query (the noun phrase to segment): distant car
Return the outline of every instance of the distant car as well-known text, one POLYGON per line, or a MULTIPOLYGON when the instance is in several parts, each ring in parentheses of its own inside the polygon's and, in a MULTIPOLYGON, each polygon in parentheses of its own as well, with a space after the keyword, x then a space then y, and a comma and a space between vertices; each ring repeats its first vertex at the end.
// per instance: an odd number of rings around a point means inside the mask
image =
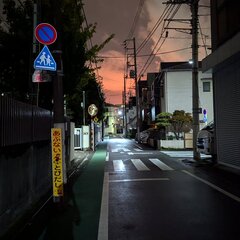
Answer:
POLYGON ((213 160, 215 161, 216 159, 216 155, 214 145, 214 131, 215 129, 214 122, 211 122, 203 128, 198 132, 197 139, 197 151, 200 153, 207 155, 212 155, 213 160))

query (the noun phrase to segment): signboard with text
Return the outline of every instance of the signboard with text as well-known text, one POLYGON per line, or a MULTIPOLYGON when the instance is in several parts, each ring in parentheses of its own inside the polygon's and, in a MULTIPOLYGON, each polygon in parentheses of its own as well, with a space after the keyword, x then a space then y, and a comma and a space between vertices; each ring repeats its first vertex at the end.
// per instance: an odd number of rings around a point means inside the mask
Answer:
POLYGON ((63 170, 62 145, 62 135, 61 128, 52 128, 51 131, 52 154, 52 170, 53 190, 53 196, 55 197, 59 197, 63 196, 63 170))

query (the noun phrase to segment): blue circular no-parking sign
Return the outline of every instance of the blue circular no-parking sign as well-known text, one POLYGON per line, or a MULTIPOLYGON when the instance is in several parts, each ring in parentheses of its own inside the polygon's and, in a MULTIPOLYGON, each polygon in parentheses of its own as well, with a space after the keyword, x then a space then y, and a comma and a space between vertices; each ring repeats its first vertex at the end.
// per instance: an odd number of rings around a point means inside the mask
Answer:
POLYGON ((37 40, 41 43, 45 45, 49 45, 55 42, 57 38, 57 32, 55 28, 51 25, 47 23, 42 23, 38 25, 35 30, 35 36, 37 40))

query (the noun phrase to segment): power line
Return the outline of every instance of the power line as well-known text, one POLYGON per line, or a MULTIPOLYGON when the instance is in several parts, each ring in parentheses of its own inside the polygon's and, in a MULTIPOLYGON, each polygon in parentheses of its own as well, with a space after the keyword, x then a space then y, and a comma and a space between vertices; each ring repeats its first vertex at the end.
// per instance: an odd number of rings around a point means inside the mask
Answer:
POLYGON ((158 28, 160 24, 161 24, 165 17, 168 12, 172 10, 171 8, 170 10, 171 6, 167 5, 164 10, 162 14, 159 18, 155 24, 152 29, 147 36, 140 45, 137 49, 137 55, 140 52, 151 38, 158 28))
POLYGON ((132 38, 135 31, 136 27, 138 21, 144 5, 145 0, 139 0, 138 8, 132 24, 130 31, 127 38, 128 39, 132 38))
MULTIPOLYGON (((154 55, 156 56, 161 55, 172 53, 182 51, 189 49, 191 49, 191 47, 187 47, 185 48, 177 49, 169 51, 163 52, 159 52, 152 54, 148 54, 138 55, 138 57, 148 57, 154 55)), ((97 58, 110 59, 125 59, 125 57, 122 57, 118 56, 120 57, 105 56, 97 56, 97 58)))
MULTIPOLYGON (((162 38, 164 32, 164 28, 165 28, 163 25, 162 32, 158 41, 155 45, 154 49, 153 49, 151 54, 150 56, 141 70, 139 76, 143 75, 148 68, 152 62, 155 56, 155 53, 154 52, 161 40, 163 39, 163 41, 162 42, 158 48, 156 52, 158 52, 159 51, 166 40, 166 38, 162 38)), ((170 18, 170 19, 174 19, 173 18, 176 14, 181 6, 181 4, 179 4, 175 9, 170 18)), ((168 15, 170 15, 173 10, 175 6, 175 4, 171 10, 168 15)), ((169 22, 168 21, 167 26, 171 23, 169 22)))
POLYGON ((204 37, 200 23, 199 21, 198 25, 199 27, 202 40, 206 55, 207 56, 208 55, 207 50, 206 39, 204 39, 204 37))

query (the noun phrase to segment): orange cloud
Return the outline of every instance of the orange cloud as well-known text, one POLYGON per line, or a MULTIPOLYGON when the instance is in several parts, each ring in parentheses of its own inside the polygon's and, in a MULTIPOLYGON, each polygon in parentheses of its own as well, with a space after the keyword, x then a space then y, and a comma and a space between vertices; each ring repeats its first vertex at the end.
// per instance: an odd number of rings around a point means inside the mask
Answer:
POLYGON ((105 54, 103 55, 108 57, 103 60, 105 61, 101 64, 101 68, 99 71, 99 75, 103 78, 102 80, 106 101, 107 102, 114 104, 121 104, 122 102, 122 93, 124 89, 124 56, 122 55, 118 52, 113 51, 109 51, 104 53, 105 54))

